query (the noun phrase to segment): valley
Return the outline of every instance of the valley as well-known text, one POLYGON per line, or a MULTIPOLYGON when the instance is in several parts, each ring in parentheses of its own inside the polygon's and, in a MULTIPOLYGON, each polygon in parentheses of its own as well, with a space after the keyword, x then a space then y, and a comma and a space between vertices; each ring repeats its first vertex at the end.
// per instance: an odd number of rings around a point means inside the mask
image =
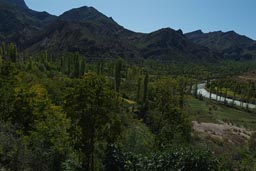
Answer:
POLYGON ((140 33, 127 29, 116 22, 113 18, 103 14, 95 8, 86 6, 71 9, 57 16, 44 12, 38 12, 29 8, 23 0, 0 0, 0 170, 9 171, 179 171, 255 171, 256 164, 256 40, 232 31, 216 31, 205 33, 200 30, 188 33, 170 28, 162 28, 149 33, 140 33))

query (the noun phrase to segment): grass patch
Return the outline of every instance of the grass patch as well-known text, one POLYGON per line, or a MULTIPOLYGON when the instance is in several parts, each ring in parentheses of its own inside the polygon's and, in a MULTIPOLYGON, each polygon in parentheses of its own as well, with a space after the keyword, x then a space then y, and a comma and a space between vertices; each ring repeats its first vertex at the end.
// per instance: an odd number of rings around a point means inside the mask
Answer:
POLYGON ((252 130, 256 130, 256 113, 250 112, 245 111, 233 108, 211 101, 207 99, 201 100, 196 99, 192 97, 189 97, 186 102, 187 106, 186 105, 186 109, 192 120, 195 120, 199 122, 204 122, 217 123, 220 121, 228 122, 238 126, 248 128, 252 130))

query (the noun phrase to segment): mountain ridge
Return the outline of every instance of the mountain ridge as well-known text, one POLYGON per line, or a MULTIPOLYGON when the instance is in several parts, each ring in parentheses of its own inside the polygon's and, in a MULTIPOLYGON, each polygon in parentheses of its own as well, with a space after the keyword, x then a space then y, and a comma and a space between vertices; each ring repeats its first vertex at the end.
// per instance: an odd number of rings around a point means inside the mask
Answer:
POLYGON ((23 43, 30 39, 50 23, 52 23, 56 18, 56 16, 51 15, 46 12, 39 12, 29 9, 23 0, 13 0, 9 1, 5 0, 0 0, 0 39, 1 42, 13 42, 17 44, 20 48, 23 48, 23 43))
POLYGON ((47 28, 42 34, 32 41, 31 46, 27 50, 32 52, 38 50, 49 49, 55 52, 59 49, 63 52, 78 52, 86 56, 96 56, 100 58, 105 58, 111 56, 114 58, 121 57, 129 59, 136 58, 148 58, 167 61, 179 60, 184 61, 182 58, 192 60, 205 58, 204 55, 209 57, 210 61, 218 57, 210 52, 207 48, 193 44, 192 42, 188 41, 181 30, 174 30, 170 28, 163 28, 151 33, 138 33, 128 30, 121 26, 111 18, 106 16, 98 11, 94 7, 83 7, 72 9, 64 13, 58 17, 57 21, 51 24, 50 28, 47 28), (62 35, 67 35, 66 37, 62 35))
MULTIPOLYGON (((23 52, 33 53, 47 50, 54 54, 62 54, 68 52, 77 52, 89 58, 100 59, 122 57, 128 59, 153 59, 163 61, 178 61, 182 62, 192 61, 215 62, 223 58, 223 52, 199 42, 205 38, 205 34, 200 29, 195 33, 185 34, 180 30, 174 30, 170 28, 163 28, 150 33, 137 33, 127 29, 120 25, 110 17, 108 17, 92 7, 82 6, 84 7, 75 8, 65 12, 59 16, 54 16, 45 12, 37 12, 29 9, 23 0, 12 0, 12 2, 6 3, 6 0, 0 0, 0 8, 3 7, 0 12, 0 24, 6 29, 0 29, 0 42, 6 41, 16 43, 23 52), (8 16, 8 20, 4 17, 1 20, 1 16, 6 16, 8 16), (194 37, 198 42, 192 39, 190 36, 194 37), (198 35, 202 37, 199 40, 198 35)), ((225 37, 233 37, 237 33, 229 32, 225 37)), ((255 49, 254 44, 247 48, 255 49)))
POLYGON ((254 47, 256 42, 254 40, 243 35, 241 35, 232 30, 230 31, 225 32, 221 31, 217 31, 206 33, 201 32, 203 31, 198 30, 193 32, 187 33, 185 34, 188 39, 197 44, 205 46, 212 50, 223 54, 225 58, 232 59, 240 60, 240 59, 244 60, 245 59, 251 59, 255 58, 256 54, 256 49, 252 48, 253 47, 254 47))
POLYGON ((24 0, 0 0, 0 4, 5 3, 5 4, 14 5, 17 7, 21 8, 28 9, 28 7, 25 2, 24 0))

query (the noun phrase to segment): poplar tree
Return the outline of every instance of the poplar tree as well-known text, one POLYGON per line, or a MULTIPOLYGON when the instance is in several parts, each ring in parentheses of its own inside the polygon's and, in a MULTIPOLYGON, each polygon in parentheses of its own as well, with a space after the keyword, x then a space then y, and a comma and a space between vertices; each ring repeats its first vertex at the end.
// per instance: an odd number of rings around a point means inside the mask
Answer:
POLYGON ((3 58, 2 55, 2 49, 0 47, 0 66, 1 68, 3 58))
POLYGON ((80 77, 82 77, 84 75, 85 71, 85 67, 86 63, 85 65, 85 59, 82 59, 80 65, 80 77))
POLYGON ((143 102, 146 103, 148 90, 148 82, 149 82, 148 78, 148 74, 146 74, 144 80, 144 89, 143 93, 144 91, 143 96, 143 102))
POLYGON ((9 52, 9 57, 12 63, 13 61, 14 63, 18 60, 17 59, 18 54, 16 46, 12 43, 9 45, 8 54, 9 52))
POLYGON ((136 97, 138 103, 140 100, 141 86, 141 77, 138 78, 137 89, 137 99, 136 97))
POLYGON ((74 59, 73 66, 73 75, 75 78, 79 78, 80 74, 80 68, 79 59, 79 55, 77 54, 76 53, 74 57, 73 61, 74 59))
POLYGON ((117 63, 116 61, 115 70, 115 88, 117 92, 119 92, 121 83, 121 74, 122 64, 122 60, 120 59, 118 59, 117 63))

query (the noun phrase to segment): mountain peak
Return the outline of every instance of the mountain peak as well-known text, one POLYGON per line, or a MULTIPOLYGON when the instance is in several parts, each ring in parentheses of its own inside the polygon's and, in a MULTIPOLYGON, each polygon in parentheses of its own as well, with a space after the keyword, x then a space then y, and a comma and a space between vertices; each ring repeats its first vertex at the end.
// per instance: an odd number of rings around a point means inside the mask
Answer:
POLYGON ((200 29, 193 32, 199 34, 204 34, 202 30, 200 29))
POLYGON ((232 30, 230 31, 225 32, 222 34, 228 35, 232 35, 241 36, 239 34, 232 30))
POLYGON ((97 19, 98 18, 104 17, 105 16, 94 8, 92 7, 82 6, 84 7, 76 8, 75 8, 63 13, 60 17, 61 20, 70 21, 76 21, 83 22, 97 19))
POLYGON ((233 33, 237 34, 239 33, 237 33, 233 30, 231 30, 225 33, 230 33, 235 34, 233 33))
POLYGON ((81 6, 83 7, 74 8, 70 10, 87 10, 93 12, 98 12, 98 10, 91 6, 81 6))
POLYGON ((203 30, 198 30, 188 33, 186 33, 185 36, 194 42, 195 39, 196 41, 196 39, 204 37, 205 34, 201 31, 203 30))
POLYGON ((72 22, 92 24, 91 26, 95 26, 97 25, 98 30, 99 28, 106 31, 107 30, 113 30, 111 31, 116 32, 124 29, 123 28, 115 22, 112 18, 106 16, 93 7, 82 6, 84 7, 76 8, 72 9, 62 14, 59 18, 59 19, 63 21, 72 22))
POLYGON ((165 27, 167 28, 162 28, 151 33, 173 33, 176 31, 172 29, 169 27, 165 27))
POLYGON ((23 8, 27 8, 26 9, 28 8, 24 0, 0 0, 0 3, 4 3, 12 5, 23 8))
POLYGON ((200 29, 198 30, 196 30, 192 32, 186 33, 186 35, 190 35, 189 36, 191 35, 194 36, 195 35, 199 36, 200 35, 204 35, 204 32, 200 29))

